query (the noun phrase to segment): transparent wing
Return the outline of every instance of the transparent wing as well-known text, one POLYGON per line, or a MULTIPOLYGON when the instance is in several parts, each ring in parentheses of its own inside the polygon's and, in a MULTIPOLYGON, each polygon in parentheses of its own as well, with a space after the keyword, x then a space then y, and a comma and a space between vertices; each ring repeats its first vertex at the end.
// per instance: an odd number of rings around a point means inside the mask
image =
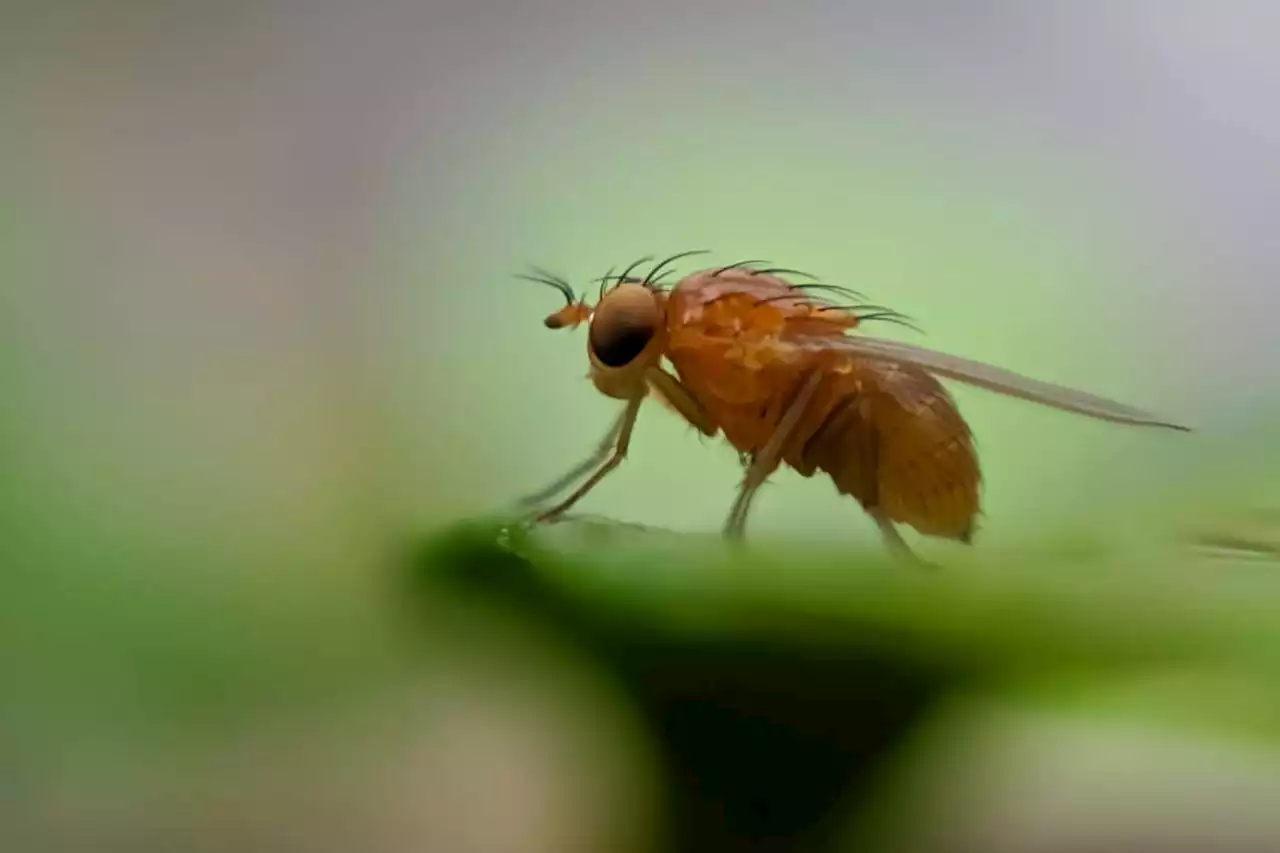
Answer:
POLYGON ((1189 427, 1170 422, 1146 411, 1095 395, 1026 377, 998 367, 904 343, 859 336, 800 336, 787 342, 809 351, 838 351, 862 358, 915 365, 938 376, 1073 413, 1117 423, 1163 427, 1183 431, 1190 431, 1189 427))

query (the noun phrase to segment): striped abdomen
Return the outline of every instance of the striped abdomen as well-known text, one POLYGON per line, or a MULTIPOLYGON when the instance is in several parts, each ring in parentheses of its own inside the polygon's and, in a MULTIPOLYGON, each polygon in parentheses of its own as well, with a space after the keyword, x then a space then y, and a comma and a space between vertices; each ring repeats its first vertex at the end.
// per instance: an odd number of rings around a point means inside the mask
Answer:
POLYGON ((854 497, 866 509, 880 509, 891 521, 908 524, 923 534, 969 542, 980 510, 981 471, 970 432, 946 390, 930 373, 885 362, 850 361, 847 372, 829 372, 794 438, 784 450, 784 461, 807 477, 820 470, 830 476, 840 492, 854 497))
MULTIPOLYGON (((866 510, 879 509, 890 521, 907 524, 923 534, 969 542, 980 510, 980 469, 970 432, 946 389, 928 373, 912 367, 845 357, 833 365, 811 366, 823 376, 797 427, 783 446, 782 461, 808 478, 819 471, 831 477, 839 493, 850 495, 866 510)), ((753 400, 728 400, 698 371, 683 372, 682 378, 720 425, 725 438, 742 453, 756 454, 765 446, 808 375, 793 369, 765 369, 751 377, 769 392, 753 400)))
POLYGON ((848 373, 832 373, 823 385, 828 386, 826 396, 815 397, 812 416, 807 416, 783 459, 806 477, 819 470, 830 476, 841 494, 849 494, 865 508, 879 508, 891 521, 912 526, 922 534, 970 542, 979 512, 981 475, 969 428, 941 383, 923 370, 877 361, 854 361, 848 373))

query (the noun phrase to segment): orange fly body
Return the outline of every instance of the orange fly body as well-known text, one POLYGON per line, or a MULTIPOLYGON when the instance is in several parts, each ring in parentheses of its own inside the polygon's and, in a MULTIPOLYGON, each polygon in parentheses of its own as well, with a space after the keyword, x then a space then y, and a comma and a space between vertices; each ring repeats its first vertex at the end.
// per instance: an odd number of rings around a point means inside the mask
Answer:
POLYGON ((742 457, 746 471, 723 531, 727 537, 742 538, 750 505, 758 488, 783 464, 809 478, 818 472, 830 477, 839 492, 853 497, 877 524, 891 550, 911 554, 894 525, 905 524, 924 535, 970 543, 980 514, 981 472, 970 429, 938 376, 1082 415, 1120 423, 1189 430, 1132 407, 1086 393, 1034 380, 993 366, 861 333, 862 324, 877 320, 909 324, 906 317, 883 306, 866 304, 857 292, 816 282, 793 283, 786 277, 813 278, 795 270, 759 267, 764 261, 748 261, 701 270, 679 280, 669 291, 661 285, 673 262, 702 251, 681 253, 656 264, 642 277, 634 271, 650 258, 601 279, 598 302, 592 307, 562 279, 539 270, 520 277, 552 286, 564 294, 567 305, 544 320, 548 328, 573 328, 587 321, 590 377, 598 392, 626 402, 620 415, 590 457, 547 488, 523 501, 536 507, 583 479, 569 497, 537 514, 540 521, 555 521, 625 459, 641 402, 652 395, 709 438, 720 434, 742 457))

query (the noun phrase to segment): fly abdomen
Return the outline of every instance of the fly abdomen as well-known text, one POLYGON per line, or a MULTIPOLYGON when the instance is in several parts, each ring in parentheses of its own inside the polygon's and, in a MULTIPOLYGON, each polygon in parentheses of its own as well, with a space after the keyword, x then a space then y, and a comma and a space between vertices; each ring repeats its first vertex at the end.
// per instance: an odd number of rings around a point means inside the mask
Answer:
POLYGON ((928 374, 890 364, 859 362, 848 373, 831 373, 831 390, 818 401, 823 410, 814 414, 818 422, 788 462, 806 477, 820 471, 830 476, 838 491, 854 498, 864 509, 880 512, 894 522, 908 524, 924 534, 968 541, 978 509, 980 473, 968 429, 944 388, 928 374))
POLYGON ((838 491, 854 498, 865 508, 875 507, 878 501, 877 442, 874 422, 866 415, 866 400, 851 383, 837 382, 836 395, 819 424, 804 442, 796 468, 807 477, 819 470, 831 477, 838 491))

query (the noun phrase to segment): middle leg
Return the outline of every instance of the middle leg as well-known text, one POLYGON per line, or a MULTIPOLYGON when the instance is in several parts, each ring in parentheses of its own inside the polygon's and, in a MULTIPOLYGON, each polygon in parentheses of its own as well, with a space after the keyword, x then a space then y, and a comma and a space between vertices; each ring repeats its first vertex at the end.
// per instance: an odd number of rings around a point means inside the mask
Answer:
POLYGON ((744 536, 746 519, 755 493, 780 464, 785 445, 794 432, 824 377, 820 371, 813 371, 804 381, 799 391, 784 413, 769 439, 762 448, 753 454, 735 501, 722 531, 727 538, 739 540, 744 536))

